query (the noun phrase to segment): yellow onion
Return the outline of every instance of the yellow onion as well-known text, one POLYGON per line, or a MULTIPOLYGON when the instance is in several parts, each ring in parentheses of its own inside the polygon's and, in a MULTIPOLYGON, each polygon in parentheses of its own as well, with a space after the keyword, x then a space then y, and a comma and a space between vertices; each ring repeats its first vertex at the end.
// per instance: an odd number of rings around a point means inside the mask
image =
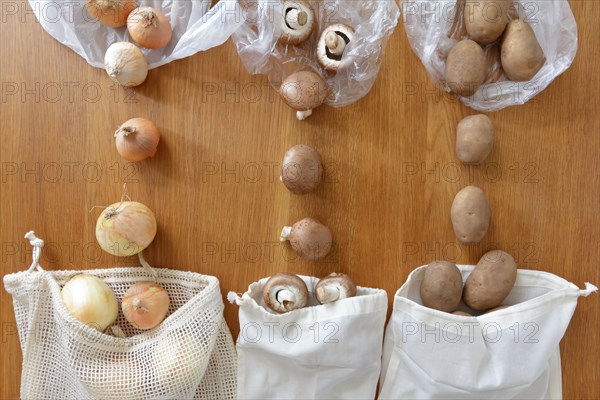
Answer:
POLYGON ((107 252, 116 256, 131 256, 139 253, 147 247, 152 241, 156 235, 157 227, 155 216, 149 208, 142 203, 130 201, 124 201, 114 204, 106 208, 98 218, 96 226, 96 237, 102 249, 107 252))
POLYGON ((162 322, 167 314, 169 307, 169 296, 163 287, 154 282, 145 281, 136 283, 129 288, 122 299, 122 310, 125 317, 134 327, 144 330, 154 328, 162 322))
POLYGON ((138 86, 144 82, 148 73, 148 65, 145 56, 138 47, 131 43, 125 42, 118 42, 111 45, 107 50, 105 57, 105 69, 112 80, 123 86, 130 87, 138 86))
POLYGON ((118 313, 118 303, 115 295, 107 284, 97 277, 85 274, 79 274, 70 279, 64 286, 61 292, 62 299, 67 309, 72 316, 79 321, 102 332, 108 327, 113 324, 117 317, 118 313))
POLYGON ((189 389, 182 386, 187 382, 199 379, 205 374, 209 361, 209 353, 200 340, 191 334, 185 334, 182 332, 176 332, 181 335, 174 334, 160 341, 153 352, 152 363, 156 381, 163 389, 175 392, 189 389))
POLYGON ((172 31, 169 19, 160 11, 151 7, 139 7, 131 12, 127 20, 127 28, 129 33, 133 40, 143 47, 151 49, 159 49, 164 47, 170 42, 172 35, 172 31))
POLYGON ((149 157, 153 157, 156 153, 156 149, 160 139, 160 134, 155 124, 149 120, 144 118, 134 118, 127 121, 118 128, 115 133, 117 151, 125 159, 129 161, 141 161, 149 157))
POLYGON ((127 16, 137 7, 136 0, 87 0, 87 9, 90 15, 101 23, 107 26, 116 28, 124 26, 127 24, 127 16))

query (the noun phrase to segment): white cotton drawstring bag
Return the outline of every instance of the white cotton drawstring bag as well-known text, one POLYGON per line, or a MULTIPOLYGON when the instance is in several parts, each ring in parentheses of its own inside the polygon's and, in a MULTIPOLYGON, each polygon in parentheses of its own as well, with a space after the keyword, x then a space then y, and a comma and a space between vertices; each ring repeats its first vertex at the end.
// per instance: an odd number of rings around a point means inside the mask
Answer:
POLYGON ((38 265, 43 241, 30 234, 34 260, 29 270, 4 276, 4 286, 12 297, 23 358, 20 396, 24 399, 213 399, 234 399, 236 387, 236 358, 233 340, 223 317, 223 303, 216 277, 189 272, 155 268, 156 281, 168 292, 170 299, 169 315, 158 327, 145 331, 138 330, 128 323, 120 311, 115 326, 128 337, 116 337, 96 330, 75 320, 67 310, 61 298, 61 287, 73 276, 84 273, 99 277, 112 289, 119 300, 133 283, 153 279, 144 268, 121 268, 78 271, 46 271, 38 265))
MULTIPOLYGON (((587 296, 598 288, 586 282, 586 289, 582 290, 563 279, 550 273, 528 270, 518 270, 516 285, 503 303, 513 305, 504 309, 475 317, 459 316, 424 307, 421 303, 419 292, 426 266, 413 270, 406 283, 395 293, 393 314, 386 330, 379 399, 558 399, 562 398, 562 388, 559 343, 567 328, 580 296, 587 296)), ((474 266, 459 266, 464 282, 474 266)))
POLYGON ((357 296, 318 306, 312 291, 319 278, 300 276, 305 282, 309 291, 309 303, 307 307, 282 314, 277 314, 267 309, 262 298, 262 291, 268 277, 250 285, 247 292, 240 296, 230 292, 228 299, 239 305, 240 333, 237 340, 238 362, 238 399, 374 399, 380 371, 383 334, 387 308, 387 295, 385 290, 357 287, 357 296))

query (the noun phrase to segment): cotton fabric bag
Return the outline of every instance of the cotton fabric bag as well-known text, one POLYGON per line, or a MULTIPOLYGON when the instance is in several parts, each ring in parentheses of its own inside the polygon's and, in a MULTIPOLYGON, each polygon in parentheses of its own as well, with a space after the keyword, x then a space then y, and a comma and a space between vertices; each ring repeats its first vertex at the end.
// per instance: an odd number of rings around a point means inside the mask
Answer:
MULTIPOLYGON (((567 328, 580 296, 587 296, 598 288, 586 282, 586 289, 582 290, 563 279, 550 273, 519 269, 515 286, 503 303, 513 305, 508 308, 475 317, 456 316, 422 306, 419 291, 426 265, 413 271, 406 282, 395 294, 393 314, 386 330, 379 399, 409 398, 414 399, 447 399, 451 398, 472 399, 492 398, 499 399, 562 399, 562 388, 559 343, 567 328)), ((459 266, 465 281, 474 266, 459 266)))
MULTIPOLYGON (((242 14, 237 0, 222 0, 211 7, 211 0, 137 0, 138 6, 150 6, 162 11, 169 19, 174 33, 170 42, 165 48, 156 50, 141 49, 147 58, 150 70, 168 63, 223 44, 243 22, 242 14)), ((29 3, 42 27, 59 42, 72 49, 94 67, 104 68, 104 57, 107 49, 111 44, 122 41, 133 42, 125 27, 113 28, 105 26, 93 19, 87 10, 86 0, 61 1, 51 0, 29 0, 29 3)))
POLYGON ((143 268, 120 268, 79 271, 45 271, 38 264, 40 251, 43 241, 36 239, 34 246, 34 262, 28 270, 4 276, 5 289, 12 295, 16 321, 23 357, 21 384, 21 399, 157 399, 234 399, 236 384, 236 358, 233 340, 223 317, 223 303, 216 277, 167 269, 154 269, 158 282, 170 295, 170 307, 168 317, 157 327, 147 331, 138 330, 128 323, 120 311, 116 323, 127 337, 121 338, 100 332, 75 320, 67 310, 61 298, 61 287, 73 276, 84 273, 99 277, 112 289, 119 300, 133 283, 152 279, 143 268))
POLYGON ((387 294, 384 290, 358 287, 357 296, 318 306, 312 291, 319 279, 301 275, 309 290, 309 303, 307 307, 282 314, 277 314, 267 309, 262 298, 262 290, 268 279, 263 279, 250 285, 247 292, 240 296, 230 292, 229 299, 239 305, 240 333, 237 340, 238 362, 238 399, 374 399, 380 371, 383 334, 387 307, 387 294))

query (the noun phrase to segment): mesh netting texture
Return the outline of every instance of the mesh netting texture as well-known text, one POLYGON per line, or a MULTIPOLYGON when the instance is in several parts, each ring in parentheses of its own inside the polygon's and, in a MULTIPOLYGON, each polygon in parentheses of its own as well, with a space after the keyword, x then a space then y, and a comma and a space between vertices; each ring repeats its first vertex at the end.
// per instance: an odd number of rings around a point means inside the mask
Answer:
POLYGON ((223 304, 218 281, 215 277, 188 272, 156 268, 157 282, 165 288, 170 298, 169 315, 157 328, 147 331, 138 330, 129 323, 120 311, 116 323, 127 337, 121 338, 102 333, 75 320, 67 310, 61 298, 61 287, 73 276, 84 273, 99 277, 113 290, 119 302, 132 283, 150 280, 143 268, 116 268, 81 271, 47 271, 19 272, 4 277, 5 288, 12 295, 16 320, 23 357, 21 385, 21 398, 34 399, 127 399, 157 398, 180 399, 234 399, 236 394, 237 359, 233 340, 223 317, 223 304))

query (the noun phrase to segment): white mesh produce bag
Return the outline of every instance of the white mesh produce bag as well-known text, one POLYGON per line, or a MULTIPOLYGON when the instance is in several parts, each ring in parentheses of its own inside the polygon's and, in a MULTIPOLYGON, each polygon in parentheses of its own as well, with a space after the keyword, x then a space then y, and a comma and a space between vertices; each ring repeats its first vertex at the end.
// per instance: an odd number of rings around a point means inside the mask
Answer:
MULTIPOLYGON (((421 303, 419 292, 426 266, 413 270, 406 283, 395 294, 393 314, 386 330, 379 399, 409 398, 414 399, 446 399, 450 398, 473 399, 491 398, 498 399, 562 399, 562 388, 559 343, 567 328, 580 296, 587 296, 598 289, 587 282, 584 291, 565 280, 550 273, 528 270, 518 270, 516 285, 503 303, 513 306, 495 312, 475 317, 459 316, 424 307, 421 303)), ((474 266, 459 266, 465 281, 474 266)))
MULTIPOLYGON (((243 22, 242 14, 237 0, 221 0, 211 8, 211 0, 137 0, 138 6, 150 6, 162 11, 169 18, 173 32, 172 40, 164 49, 152 50, 141 48, 151 69, 168 63, 223 44, 243 22)), ((106 51, 111 44, 122 41, 133 42, 125 27, 113 28, 102 25, 91 17, 86 7, 86 0, 61 1, 51 0, 28 0, 42 27, 59 42, 69 47, 86 60, 90 65, 104 69, 104 58, 106 51)))
POLYGON ((237 340, 238 362, 238 399, 363 399, 374 398, 380 371, 383 334, 387 308, 387 293, 380 289, 357 287, 357 296, 318 306, 312 291, 319 279, 313 277, 299 276, 306 282, 309 292, 309 303, 307 307, 282 314, 276 314, 265 307, 262 292, 268 277, 250 285, 248 291, 241 296, 230 292, 228 299, 239 305, 240 333, 237 340))
POLYGON ((42 241, 36 238, 33 263, 30 270, 4 276, 5 289, 12 295, 16 320, 23 356, 21 387, 21 398, 28 399, 191 399, 235 399, 236 381, 236 356, 232 337, 223 318, 223 304, 218 281, 215 277, 167 269, 154 269, 158 282, 170 295, 170 307, 168 317, 157 327, 147 331, 138 330, 128 323, 120 311, 116 323, 128 337, 122 338, 102 333, 75 320, 67 310, 61 298, 61 287, 74 275, 85 273, 99 277, 112 289, 119 301, 132 283, 152 279, 143 268, 121 268, 78 271, 45 271, 37 264, 42 241))

